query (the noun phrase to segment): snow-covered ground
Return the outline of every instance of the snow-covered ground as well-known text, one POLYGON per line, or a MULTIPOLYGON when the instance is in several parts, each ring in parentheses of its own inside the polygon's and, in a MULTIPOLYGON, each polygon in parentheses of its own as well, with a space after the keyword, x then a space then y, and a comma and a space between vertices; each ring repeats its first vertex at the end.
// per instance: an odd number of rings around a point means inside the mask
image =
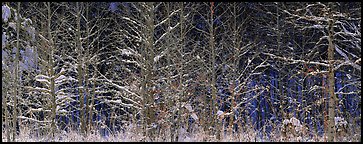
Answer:
MULTIPOLYGON (((142 138, 142 132, 138 130, 134 129, 128 129, 123 133, 119 133, 106 137, 101 136, 99 131, 94 131, 87 135, 89 136, 83 136, 78 132, 74 131, 68 132, 61 132, 56 135, 54 139, 51 139, 50 135, 40 137, 30 134, 30 132, 27 128, 23 128, 16 141, 21 142, 47 142, 51 141, 62 142, 74 142, 78 141, 87 142, 125 142, 140 141, 142 138)), ((265 136, 266 137, 261 138, 253 129, 247 131, 236 134, 232 136, 228 135, 223 135, 220 141, 225 142, 279 142, 283 141, 308 142, 322 142, 326 141, 326 138, 312 134, 313 136, 301 136, 293 138, 288 139, 281 136, 280 134, 272 133, 269 138, 265 136)), ((186 129, 181 129, 180 134, 179 141, 184 142, 200 142, 205 141, 212 142, 216 142, 217 140, 215 136, 208 136, 199 130, 197 130, 192 133, 186 133, 186 129)), ((355 133, 357 134, 352 134, 347 137, 335 141, 356 142, 360 141, 360 132, 355 133)), ((162 134, 157 137, 154 141, 170 141, 170 136, 168 131, 166 135, 162 134)), ((6 143, 6 134, 4 130, 2 132, 2 141, 6 143)), ((151 141, 149 138, 147 141, 151 141)))

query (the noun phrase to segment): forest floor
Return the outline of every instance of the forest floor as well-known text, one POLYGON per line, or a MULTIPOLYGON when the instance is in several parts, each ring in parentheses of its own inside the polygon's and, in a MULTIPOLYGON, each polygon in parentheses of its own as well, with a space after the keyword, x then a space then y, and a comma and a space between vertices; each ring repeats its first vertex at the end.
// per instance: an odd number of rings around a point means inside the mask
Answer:
MULTIPOLYGON (((111 134, 107 137, 101 136, 99 131, 94 131, 90 133, 86 136, 82 136, 79 132, 75 131, 57 133, 54 139, 51 139, 51 136, 49 134, 44 136, 37 136, 34 134, 32 134, 28 128, 23 128, 19 134, 16 138, 16 142, 47 142, 51 141, 60 142, 75 142, 79 141, 86 142, 131 142, 140 141, 142 136, 140 131, 133 129, 129 129, 122 133, 111 134)), ((323 136, 319 136, 315 134, 308 134, 311 136, 301 136, 288 138, 280 136, 282 134, 277 134, 271 133, 269 137, 262 137, 258 136, 256 132, 252 128, 252 130, 235 134, 233 136, 222 134, 220 141, 225 142, 281 142, 285 141, 298 142, 324 142, 327 138, 323 136)), ((184 142, 200 142, 204 141, 211 142, 216 142, 217 140, 214 136, 210 136, 206 135, 199 131, 195 131, 191 134, 186 132, 185 129, 181 129, 180 131, 179 141, 184 142)), ((361 133, 362 132, 358 131, 353 134, 348 135, 345 137, 341 137, 335 140, 337 141, 344 142, 357 142, 361 141, 361 133)), ((157 134, 157 138, 153 140, 148 139, 145 141, 170 141, 170 134, 167 132, 157 134)), ((5 142, 7 141, 6 137, 6 133, 3 129, 2 134, 2 141, 5 142)))

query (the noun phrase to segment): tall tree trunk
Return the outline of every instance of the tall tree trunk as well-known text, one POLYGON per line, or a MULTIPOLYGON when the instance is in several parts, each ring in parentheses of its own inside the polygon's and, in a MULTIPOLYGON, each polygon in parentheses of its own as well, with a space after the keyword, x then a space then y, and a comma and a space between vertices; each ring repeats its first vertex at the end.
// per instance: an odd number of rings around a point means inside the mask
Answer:
POLYGON ((95 72, 95 76, 93 76, 92 85, 92 96, 89 108, 89 116, 90 114, 89 119, 88 128, 91 132, 92 128, 93 113, 93 109, 95 100, 96 92, 95 94, 96 90, 95 91, 96 87, 96 83, 97 84, 95 79, 97 76, 97 72, 95 72))
MULTIPOLYGON (((172 72, 171 63, 171 59, 170 52, 173 50, 170 50, 171 46, 171 32, 169 32, 167 36, 167 40, 166 49, 168 49, 168 51, 166 57, 167 61, 167 65, 168 69, 167 70, 167 83, 168 87, 166 90, 166 94, 169 96, 166 98, 168 101, 168 103, 164 103, 170 108, 172 108, 174 105, 173 100, 174 102, 174 99, 171 88, 172 86, 171 78, 172 72)), ((172 143, 174 140, 174 126, 173 126, 175 122, 174 121, 174 115, 175 113, 169 109, 170 115, 169 119, 170 129, 170 139, 172 143)), ((168 28, 171 27, 170 20, 170 2, 167 2, 166 5, 167 16, 168 18, 167 22, 168 28)), ((166 129, 165 131, 167 131, 166 129)))
POLYGON ((155 114, 153 100, 154 102, 152 90, 153 92, 153 85, 151 81, 154 73, 153 72, 153 64, 154 54, 153 50, 154 38, 154 3, 150 2, 146 3, 146 9, 148 9, 149 10, 145 13, 146 25, 144 31, 146 35, 145 48, 146 49, 142 52, 145 59, 144 64, 147 66, 144 68, 142 68, 141 75, 146 77, 142 78, 142 84, 141 82, 142 89, 141 93, 143 97, 142 104, 145 107, 142 113, 143 114, 142 118, 144 138, 143 137, 142 141, 146 141, 146 137, 148 137, 152 140, 153 140, 155 129, 152 125, 155 120, 155 114))
POLYGON ((152 80, 152 79, 154 75, 153 65, 154 55, 154 30, 154 3, 149 3, 149 8, 150 8, 148 12, 149 18, 147 19, 148 31, 148 45, 149 53, 148 66, 148 70, 146 79, 147 81, 147 86, 149 89, 147 96, 148 95, 147 100, 148 98, 147 105, 150 107, 146 110, 148 110, 148 116, 147 114, 148 120, 148 126, 151 126, 148 133, 149 133, 150 140, 153 141, 155 136, 155 133, 156 129, 154 128, 155 120, 155 112, 154 97, 154 93, 151 91, 154 91, 156 87, 154 87, 152 80))
POLYGON ((234 67, 232 70, 232 80, 233 80, 231 84, 231 106, 230 110, 231 114, 229 116, 229 120, 228 131, 229 135, 233 136, 233 132, 234 116, 234 109, 236 106, 235 97, 236 93, 235 92, 237 75, 238 71, 239 60, 238 56, 240 51, 239 47, 239 43, 237 41, 238 34, 237 27, 237 12, 236 10, 237 4, 235 1, 233 4, 233 21, 232 25, 233 33, 233 39, 232 44, 234 49, 233 62, 234 67))
POLYGON ((143 57, 144 57, 144 61, 143 62, 144 66, 141 67, 141 91, 140 93, 142 97, 141 104, 141 105, 145 107, 141 109, 140 112, 140 118, 142 129, 142 139, 139 141, 144 142, 146 141, 147 130, 146 115, 147 110, 146 109, 147 99, 146 80, 145 76, 146 72, 146 67, 145 67, 147 60, 146 53, 147 55, 147 48, 145 47, 146 45, 144 44, 144 50, 141 52, 143 57))
MULTIPOLYGON (((6 135, 7 142, 10 142, 11 140, 11 130, 10 119, 8 118, 10 115, 8 110, 8 106, 7 102, 9 97, 8 92, 10 92, 9 88, 11 83, 12 82, 9 82, 11 78, 9 74, 10 70, 8 69, 7 71, 5 70, 2 71, 3 76, 2 83, 2 89, 3 87, 2 96, 2 104, 4 116, 5 117, 4 121, 5 125, 6 135)), ((8 49, 9 47, 9 45, 7 43, 5 46, 5 49, 8 49)), ((6 33, 8 33, 8 31, 6 28, 6 33)), ((7 2, 6 5, 9 5, 7 2)))
MULTIPOLYGON (((281 117, 283 121, 285 117, 284 108, 284 100, 283 85, 283 81, 282 76, 283 78, 282 74, 279 73, 278 75, 280 80, 278 83, 279 91, 279 97, 280 105, 279 109, 281 116, 281 117)), ((281 45, 281 40, 280 25, 279 20, 280 16, 278 12, 279 12, 279 4, 278 2, 276 6, 277 14, 277 50, 280 51, 281 45)))
POLYGON ((210 105, 210 113, 211 118, 212 118, 210 127, 216 127, 211 132, 212 136, 216 131, 216 136, 219 141, 220 139, 220 121, 218 120, 217 111, 218 111, 217 94, 216 82, 215 59, 216 55, 214 41, 214 24, 213 26, 214 21, 213 17, 214 9, 214 4, 212 1, 211 6, 210 20, 209 35, 209 45, 211 52, 211 75, 212 79, 211 81, 212 99, 210 105))
POLYGON ((82 66, 83 68, 82 51, 83 51, 81 41, 81 30, 80 26, 81 14, 80 6, 79 2, 76 3, 77 15, 77 33, 76 44, 78 51, 78 55, 77 59, 78 63, 77 69, 78 73, 78 86, 80 101, 79 99, 80 105, 80 123, 81 133, 84 134, 85 134, 85 128, 86 128, 84 116, 84 96, 83 89, 84 91, 83 80, 83 73, 82 66))
POLYGON ((6 138, 7 142, 9 142, 11 141, 10 136, 10 130, 11 130, 8 117, 9 115, 8 110, 8 106, 7 102, 8 98, 8 91, 9 83, 7 81, 9 80, 8 71, 2 71, 3 76, 2 87, 3 85, 2 94, 2 112, 4 115, 4 121, 5 125, 4 128, 6 131, 6 138))
POLYGON ((12 135, 12 141, 15 141, 16 137, 16 132, 17 114, 17 108, 18 102, 17 98, 20 93, 19 92, 20 88, 19 81, 19 65, 20 47, 20 37, 19 39, 20 33, 20 25, 21 21, 19 10, 20 12, 20 2, 18 2, 17 13, 17 38, 16 49, 17 47, 15 62, 15 79, 14 83, 15 87, 14 91, 15 96, 14 94, 13 114, 12 129, 13 130, 12 135))
MULTIPOLYGON (((89 122, 88 120, 90 116, 89 109, 90 109, 89 104, 90 104, 89 99, 90 95, 89 82, 89 78, 88 80, 89 74, 88 70, 89 62, 89 47, 90 49, 89 42, 89 38, 86 39, 86 45, 87 49, 84 51, 86 51, 85 56, 87 58, 85 62, 84 72, 85 76, 85 92, 86 96, 85 98, 86 104, 85 113, 87 114, 84 119, 85 119, 85 124, 84 129, 85 127, 85 132, 86 136, 88 134, 88 130, 89 122)), ((89 27, 88 14, 89 3, 86 3, 86 7, 85 13, 86 11, 86 16, 85 16, 87 21, 86 22, 86 28, 87 38, 90 35, 89 27)))
MULTIPOLYGON (((94 73, 93 78, 91 82, 92 82, 92 93, 91 102, 89 108, 89 123, 88 127, 90 127, 87 129, 92 130, 92 126, 93 114, 93 109, 95 101, 96 93, 96 89, 95 91, 97 83, 97 82, 95 78, 96 78, 98 73, 96 71, 96 67, 94 67, 94 73)), ((100 41, 101 40, 97 39, 97 48, 100 49, 100 41)), ((99 10, 98 8, 97 10, 97 16, 99 16, 100 15, 99 10)), ((97 33, 99 33, 96 35, 100 35, 100 34, 99 30, 97 33)), ((90 92, 89 95, 91 96, 90 92)), ((87 11, 88 13, 88 8, 87 11)), ((86 66, 88 66, 87 64, 86 66)), ((88 14, 87 15, 88 17, 88 14)))
POLYGON ((47 2, 48 19, 47 20, 47 31, 49 43, 47 48, 49 51, 49 56, 48 71, 51 78, 50 77, 50 82, 51 100, 51 131, 52 139, 54 138, 54 134, 56 129, 56 100, 55 89, 55 85, 53 63, 53 49, 54 47, 51 32, 51 15, 50 2, 47 2))
POLYGON ((335 123, 334 119, 335 115, 335 103, 336 97, 334 93, 335 84, 334 69, 333 71, 334 66, 333 64, 334 56, 335 46, 333 42, 334 38, 334 30, 333 25, 334 27, 334 22, 331 11, 329 11, 328 30, 328 43, 329 41, 328 50, 328 59, 329 63, 328 74, 328 83, 329 81, 328 90, 329 95, 328 116, 328 141, 330 142, 334 141, 335 133, 334 126, 335 128, 335 123))
POLYGON ((178 86, 179 92, 178 99, 176 103, 178 104, 177 109, 177 114, 178 112, 176 126, 175 131, 176 129, 176 134, 175 141, 178 141, 180 134, 179 132, 181 127, 181 122, 182 116, 181 118, 182 112, 182 108, 181 106, 182 100, 184 96, 183 80, 183 76, 184 72, 183 73, 184 66, 183 68, 184 60, 183 56, 184 54, 184 33, 183 29, 184 23, 184 6, 182 2, 180 4, 180 9, 181 9, 179 22, 180 24, 180 36, 181 34, 180 43, 180 48, 181 54, 180 58, 181 58, 179 69, 179 88, 178 86))

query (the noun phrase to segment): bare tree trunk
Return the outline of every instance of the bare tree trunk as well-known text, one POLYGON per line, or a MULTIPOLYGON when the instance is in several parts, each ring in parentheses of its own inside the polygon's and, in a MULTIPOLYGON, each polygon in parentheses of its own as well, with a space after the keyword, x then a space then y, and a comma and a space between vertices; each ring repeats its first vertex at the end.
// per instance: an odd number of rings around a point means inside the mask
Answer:
MULTIPOLYGON (((142 137, 141 142, 145 142, 146 140, 147 131, 146 114, 146 101, 147 97, 146 88, 146 79, 144 75, 145 75, 146 71, 145 68, 147 67, 141 67, 141 74, 142 78, 141 85, 141 91, 140 93, 142 97, 141 103, 142 104, 140 105, 144 107, 140 110, 140 118, 142 129, 142 137)), ((143 62, 145 66, 147 57, 146 56, 147 50, 145 47, 144 50, 142 52, 142 56, 143 56, 145 60, 143 62)))
POLYGON ((8 89, 9 83, 6 82, 9 80, 8 71, 2 71, 3 76, 2 87, 3 85, 2 94, 2 111, 3 109, 2 113, 4 114, 4 121, 5 125, 3 129, 7 130, 6 131, 6 136, 7 142, 9 142, 11 141, 10 136, 10 132, 11 128, 8 126, 10 126, 9 122, 10 124, 8 117, 9 116, 8 109, 7 101, 8 99, 8 89))
POLYGON ((216 90, 217 92, 216 86, 216 82, 215 59, 216 55, 214 41, 214 24, 213 26, 214 21, 213 16, 214 8, 214 4, 212 1, 210 17, 209 37, 209 45, 211 52, 211 75, 212 79, 211 81, 212 99, 210 105, 210 113, 212 117, 212 119, 210 127, 216 126, 215 127, 211 132, 212 135, 216 132, 217 139, 220 140, 220 124, 218 120, 218 116, 216 114, 218 110, 217 96, 216 90), (214 115, 213 113, 214 111, 214 115))
MULTIPOLYGON (((89 128, 87 129, 92 130, 92 126, 93 114, 93 110, 95 99, 96 93, 96 89, 95 91, 97 83, 97 82, 95 78, 96 78, 98 73, 95 71, 97 71, 95 67, 94 68, 94 73, 92 81, 92 94, 91 102, 89 108, 89 128)), ((97 48, 100 49, 100 41, 101 40, 97 39, 97 48)), ((99 9, 97 9, 97 15, 99 15, 99 9)), ((98 30, 98 35, 100 35, 100 33, 98 30)), ((91 95, 89 92, 90 96, 91 96, 91 95)), ((88 9, 87 10, 88 12, 88 9)))
POLYGON ((47 9, 48 13, 47 26, 48 39, 49 41, 47 49, 50 51, 49 54, 49 58, 48 69, 50 77, 50 82, 51 100, 51 136, 53 140, 56 128, 56 104, 55 85, 54 75, 53 62, 53 42, 51 32, 51 13, 50 2, 47 2, 47 9))
POLYGON ((152 94, 153 85, 151 81, 152 80, 153 70, 153 64, 154 54, 153 50, 154 38, 154 5, 151 1, 146 4, 146 9, 148 9, 149 10, 145 13, 146 24, 146 28, 145 26, 144 31, 146 35, 145 45, 145 49, 142 53, 145 59, 144 64, 147 67, 142 68, 141 73, 142 77, 143 76, 141 84, 142 89, 141 94, 143 99, 142 102, 143 107, 144 105, 144 110, 142 110, 142 114, 141 118, 143 127, 143 133, 144 137, 143 137, 142 141, 146 141, 147 136, 148 137, 152 140, 153 138, 155 129, 152 127, 152 123, 155 122, 155 114, 153 100, 153 92, 152 94))
POLYGON ((180 133, 179 133, 181 126, 181 120, 182 110, 181 103, 184 96, 183 79, 183 73, 184 75, 183 68, 184 70, 183 64, 184 58, 183 60, 184 50, 183 52, 184 46, 184 33, 183 29, 184 23, 184 7, 182 1, 180 4, 180 11, 181 9, 179 22, 180 24, 180 36, 181 34, 180 43, 181 59, 179 69, 179 88, 177 89, 181 90, 179 92, 178 100, 175 102, 178 104, 177 109, 178 117, 177 115, 176 130, 176 134, 175 141, 178 141, 180 133))
MULTIPOLYGON (((84 125, 85 131, 85 133, 87 136, 89 128, 88 130, 88 128, 89 122, 87 118, 87 116, 90 117, 90 113, 87 113, 90 111, 89 102, 90 93, 89 86, 89 80, 88 78, 89 74, 88 69, 89 61, 88 56, 89 58, 89 47, 90 49, 89 42, 89 38, 86 39, 86 48, 87 46, 85 57, 88 59, 85 62, 85 68, 84 72, 85 76, 85 92, 86 96, 85 98, 86 104, 85 113, 88 115, 84 117, 85 121, 85 127, 84 125)), ((87 38, 90 35, 89 29, 88 18, 88 11, 89 3, 86 3, 86 8, 85 13, 86 11, 86 16, 85 16, 87 20, 86 24, 86 28, 87 38)))
POLYGON ((235 79, 237 78, 236 73, 238 72, 239 58, 238 59, 239 51, 239 45, 237 42, 237 33, 238 35, 237 28, 237 21, 236 2, 234 2, 233 5, 233 20, 232 25, 233 35, 233 39, 232 44, 234 49, 233 62, 234 67, 232 70, 232 75, 231 94, 231 106, 230 110, 231 113, 229 117, 230 119, 229 123, 228 130, 229 135, 233 136, 233 132, 234 114, 234 107, 236 107, 235 96, 235 88, 236 84, 235 83, 235 79))
POLYGON ((80 123, 81 133, 84 134, 85 134, 85 128, 84 111, 84 96, 83 89, 84 91, 83 80, 83 75, 82 66, 83 68, 82 51, 83 51, 81 43, 81 32, 80 27, 81 13, 80 6, 79 2, 76 3, 77 9, 77 34, 76 43, 78 51, 78 59, 77 57, 78 63, 77 69, 78 71, 78 85, 80 100, 80 123))
MULTIPOLYGON (((10 92, 9 88, 11 83, 10 81, 11 77, 9 76, 9 72, 11 71, 7 70, 7 71, 3 69, 2 74, 3 74, 2 85, 3 90, 2 91, 2 105, 3 111, 2 111, 4 115, 4 121, 5 125, 4 129, 6 130, 6 136, 7 142, 10 142, 11 140, 11 130, 10 119, 7 117, 11 116, 9 115, 8 106, 7 102, 9 97, 8 92, 10 92)), ((7 49, 9 45, 5 45, 5 49, 7 49)), ((7 28, 6 30, 6 34, 8 32, 7 28)), ((9 5, 7 2, 6 5, 9 5)))
POLYGON ((15 68, 15 79, 14 83, 15 87, 14 92, 15 90, 14 97, 13 111, 13 115, 12 128, 13 126, 12 141, 16 142, 15 141, 16 137, 16 131, 17 115, 17 104, 18 106, 17 98, 20 93, 19 92, 20 89, 19 84, 19 65, 20 47, 20 37, 19 39, 20 33, 20 15, 19 10, 20 12, 20 2, 18 2, 17 13, 17 38, 16 49, 17 47, 15 62, 16 63, 15 68))
POLYGON ((334 53, 335 47, 333 42, 334 38, 333 36, 334 34, 334 30, 333 25, 334 27, 334 22, 331 11, 329 14, 330 14, 328 22, 328 40, 329 44, 328 47, 328 62, 329 60, 328 76, 329 88, 328 86, 329 98, 329 103, 328 107, 329 111, 328 115, 328 141, 330 142, 334 141, 335 133, 334 126, 335 128, 335 123, 334 119, 335 115, 335 103, 336 97, 334 93, 335 85, 335 81, 334 72, 333 68, 334 68, 333 62, 334 58, 334 53))
MULTIPOLYGON (((167 38, 168 43, 166 45, 166 49, 168 49, 167 56, 166 54, 167 62, 167 68, 168 66, 167 73, 167 83, 168 87, 166 91, 166 93, 168 96, 167 98, 168 102, 167 104, 169 108, 172 108, 174 104, 173 101, 174 99, 171 88, 172 86, 171 77, 172 73, 171 62, 171 58, 170 54, 171 50, 170 51, 171 45, 171 32, 168 33, 167 38)), ((170 129, 170 139, 172 143, 174 140, 174 126, 173 126, 175 122, 174 121, 174 111, 173 111, 169 109, 170 115, 169 119, 170 129)), ((168 18, 167 23, 168 27, 171 27, 170 20, 170 2, 167 2, 166 5, 167 16, 168 18)))
POLYGON ((151 141, 155 140, 154 139, 155 133, 154 123, 155 125, 155 111, 154 98, 153 100, 154 94, 153 92, 155 87, 154 86, 152 80, 154 74, 153 69, 154 51, 153 53, 154 47, 154 3, 150 2, 149 4, 148 2, 149 8, 147 21, 148 33, 148 40, 147 38, 148 43, 147 44, 148 52, 147 67, 146 79, 148 91, 147 92, 147 123, 150 128, 148 131, 148 135, 151 141))
MULTIPOLYGON (((2 96, 2 112, 4 115, 4 121, 5 125, 4 129, 6 130, 6 141, 9 142, 11 141, 10 136, 10 132, 11 128, 10 126, 10 122, 8 118, 9 114, 8 107, 8 93, 10 84, 9 80, 10 76, 8 75, 9 71, 7 70, 2 69, 2 82, 1 80, 2 86, 2 92, 1 90, 2 96)), ((6 44, 4 49, 4 47, 2 47, 3 49, 1 50, 3 50, 9 47, 6 44)), ((7 28, 6 30, 6 34, 8 32, 7 28)), ((8 5, 7 3, 6 5, 8 5)), ((4 65, 4 62, 3 63, 4 65)))
POLYGON ((95 94, 96 82, 95 77, 97 76, 97 72, 95 72, 95 75, 92 81, 93 84, 92 89, 92 95, 91 102, 89 108, 89 116, 90 114, 89 119, 89 123, 88 127, 90 128, 88 128, 91 132, 92 128, 93 113, 93 109, 95 100, 96 92, 95 94))

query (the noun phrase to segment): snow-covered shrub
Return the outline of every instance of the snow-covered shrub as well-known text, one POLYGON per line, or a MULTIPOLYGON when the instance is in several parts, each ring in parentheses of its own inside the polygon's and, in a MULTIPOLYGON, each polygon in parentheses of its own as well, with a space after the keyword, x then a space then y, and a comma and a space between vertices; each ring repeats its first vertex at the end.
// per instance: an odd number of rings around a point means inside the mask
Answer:
POLYGON ((338 137, 342 137, 346 136, 347 132, 348 132, 347 130, 347 126, 348 124, 346 120, 343 119, 345 118, 339 117, 335 117, 335 126, 336 132, 338 137))
POLYGON ((301 124, 300 120, 294 117, 289 118, 291 119, 284 119, 282 125, 282 136, 283 138, 287 138, 287 140, 291 140, 293 138, 301 139, 301 137, 299 136, 305 135, 308 129, 306 129, 308 128, 302 125, 304 124, 301 124))

